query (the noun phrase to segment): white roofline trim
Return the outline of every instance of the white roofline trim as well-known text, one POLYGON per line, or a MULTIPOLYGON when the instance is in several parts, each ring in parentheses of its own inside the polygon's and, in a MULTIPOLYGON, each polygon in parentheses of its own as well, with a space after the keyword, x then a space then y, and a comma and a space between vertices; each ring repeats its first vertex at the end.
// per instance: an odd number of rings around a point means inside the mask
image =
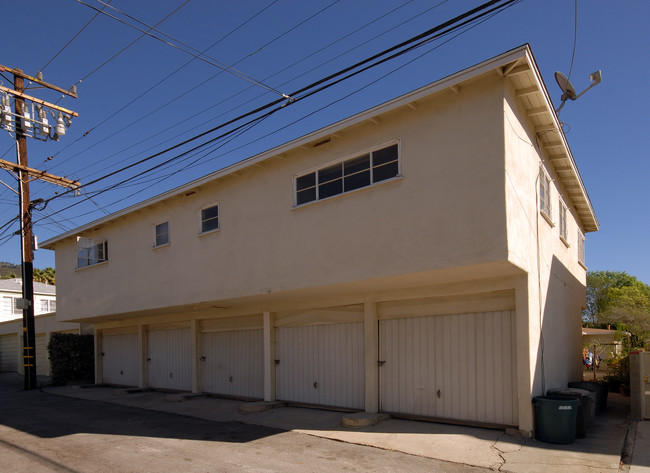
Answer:
POLYGON ((243 169, 321 139, 358 124, 416 101, 447 89, 455 90, 460 83, 496 70, 503 75, 501 68, 524 59, 528 62, 533 72, 539 89, 543 94, 546 105, 552 113, 554 124, 561 137, 563 145, 572 164, 572 171, 576 175, 582 191, 589 205, 591 214, 596 222, 594 212, 579 174, 553 106, 529 46, 526 44, 448 76, 437 81, 327 126, 271 149, 233 164, 188 183, 84 225, 41 243, 42 248, 53 249, 56 243, 81 234, 96 227, 173 197, 177 196, 228 175, 234 174, 243 169))

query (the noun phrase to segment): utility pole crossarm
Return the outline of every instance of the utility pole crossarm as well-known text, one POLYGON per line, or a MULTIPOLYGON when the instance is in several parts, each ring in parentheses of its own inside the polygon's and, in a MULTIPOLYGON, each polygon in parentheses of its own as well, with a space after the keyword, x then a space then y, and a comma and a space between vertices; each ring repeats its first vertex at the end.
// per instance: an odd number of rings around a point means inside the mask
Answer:
POLYGON ((49 173, 8 161, 0 159, 0 169, 3 169, 11 171, 25 171, 28 175, 37 179, 64 187, 75 189, 79 188, 81 185, 79 181, 75 181, 54 175, 49 173))
POLYGON ((6 93, 25 100, 62 112, 73 117, 79 117, 78 113, 65 108, 28 95, 6 87, 0 85, 0 90, 6 93))
POLYGON ((22 70, 18 69, 11 68, 1 65, 0 66, 0 72, 8 72, 14 75, 20 77, 29 81, 35 83, 64 94, 74 98, 78 98, 76 92, 70 90, 66 90, 48 83, 38 78, 25 74, 22 70))

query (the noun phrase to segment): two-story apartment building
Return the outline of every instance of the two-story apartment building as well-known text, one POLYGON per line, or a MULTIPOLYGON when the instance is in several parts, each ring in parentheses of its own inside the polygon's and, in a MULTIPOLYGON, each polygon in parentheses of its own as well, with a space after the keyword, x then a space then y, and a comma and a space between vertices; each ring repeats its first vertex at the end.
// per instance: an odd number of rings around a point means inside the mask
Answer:
POLYGON ((520 429, 526 435, 534 430, 531 397, 581 377, 581 310, 585 303, 584 234, 598 229, 598 222, 530 48, 522 46, 444 79, 166 193, 49 240, 42 246, 56 251, 59 320, 95 324, 97 382, 219 394, 236 397, 329 406, 520 429))

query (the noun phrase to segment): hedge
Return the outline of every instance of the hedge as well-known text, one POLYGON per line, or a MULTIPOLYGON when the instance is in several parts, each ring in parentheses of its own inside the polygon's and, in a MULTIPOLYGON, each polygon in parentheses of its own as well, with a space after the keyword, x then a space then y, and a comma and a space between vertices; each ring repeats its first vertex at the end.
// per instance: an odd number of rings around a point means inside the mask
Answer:
POLYGON ((88 335, 69 334, 61 333, 53 333, 47 346, 51 367, 53 384, 58 385, 63 385, 70 381, 94 382, 94 335, 88 335))

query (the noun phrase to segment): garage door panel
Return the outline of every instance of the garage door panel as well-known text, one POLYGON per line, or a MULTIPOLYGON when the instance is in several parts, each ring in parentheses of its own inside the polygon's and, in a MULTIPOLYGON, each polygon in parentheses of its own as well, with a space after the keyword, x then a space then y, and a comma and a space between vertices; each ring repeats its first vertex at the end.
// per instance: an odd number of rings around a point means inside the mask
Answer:
POLYGON ((380 358, 385 362, 380 371, 381 407, 382 411, 504 425, 517 425, 515 394, 516 389, 515 366, 514 314, 510 311, 464 314, 384 320, 380 322, 380 358))
POLYGON ((211 393, 234 396, 262 399, 264 395, 263 350, 263 330, 243 330, 239 331, 215 332, 202 334, 202 342, 204 361, 202 361, 202 368, 203 390, 211 393))
POLYGON ((295 402, 333 406, 337 407, 362 408, 364 400, 363 351, 363 324, 359 323, 320 325, 302 327, 285 327, 276 329, 276 357, 280 362, 276 369, 276 393, 278 399, 295 402))
POLYGON ((188 327, 168 330, 153 330, 148 333, 148 355, 149 387, 185 391, 191 391, 191 331, 188 327))
POLYGON ((19 339, 17 334, 11 334, 7 335, 0 335, 0 372, 18 372, 18 365, 19 347, 18 343, 19 339))
POLYGON ((137 386, 139 383, 139 370, 138 337, 138 333, 126 333, 128 334, 106 335, 102 335, 102 375, 104 383, 111 384, 129 386, 137 386))

